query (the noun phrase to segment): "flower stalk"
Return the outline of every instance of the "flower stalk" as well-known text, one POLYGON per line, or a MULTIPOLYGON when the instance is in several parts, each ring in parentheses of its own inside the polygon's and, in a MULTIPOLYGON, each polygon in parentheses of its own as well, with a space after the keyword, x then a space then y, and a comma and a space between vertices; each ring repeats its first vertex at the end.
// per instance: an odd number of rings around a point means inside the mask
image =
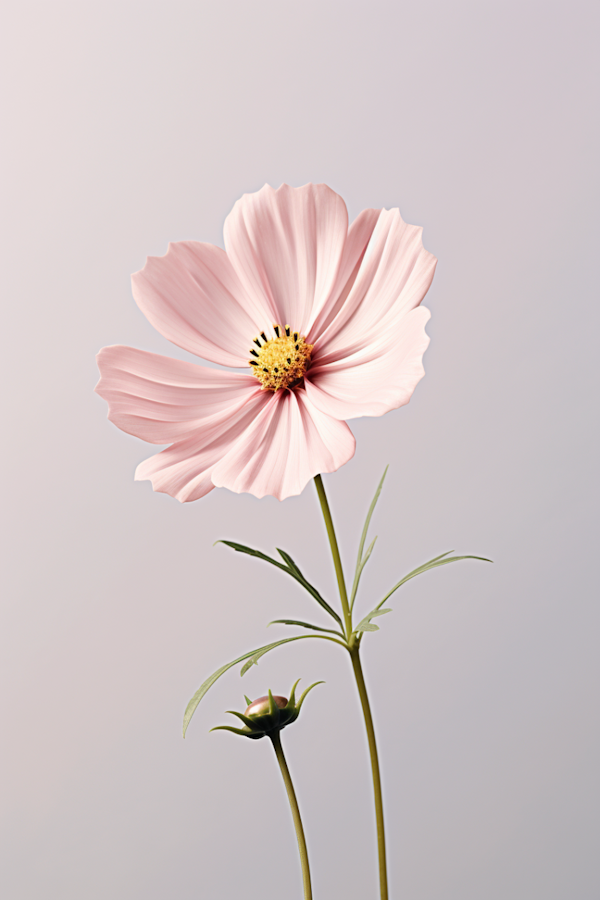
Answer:
POLYGON ((360 658, 360 637, 354 637, 352 625, 352 613, 349 607, 348 598, 338 544, 330 508, 321 475, 317 475, 314 479, 326 527, 336 574, 344 618, 347 644, 350 655, 364 717, 368 741, 372 772, 377 831, 380 892, 380 900, 388 900, 386 849, 383 803, 377 746, 371 709, 360 658))
POLYGON ((276 730, 269 735, 277 758, 290 804, 298 845, 303 878, 304 900, 312 900, 312 890, 307 848, 301 816, 293 784, 281 742, 280 731, 276 730))

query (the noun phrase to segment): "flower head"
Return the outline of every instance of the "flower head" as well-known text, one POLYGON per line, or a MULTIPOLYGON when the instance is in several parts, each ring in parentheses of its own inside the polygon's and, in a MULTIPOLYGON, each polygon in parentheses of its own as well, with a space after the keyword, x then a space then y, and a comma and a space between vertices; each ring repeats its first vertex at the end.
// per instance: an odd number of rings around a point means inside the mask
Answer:
POLYGON ((244 725, 243 729, 230 726, 217 726, 211 730, 226 730, 253 739, 259 739, 280 731, 298 718, 305 699, 308 694, 314 687, 324 682, 316 682, 304 691, 297 702, 295 698, 295 691, 300 679, 298 679, 292 687, 289 700, 279 695, 275 695, 269 690, 268 694, 249 703, 245 713, 229 710, 228 712, 241 720, 244 725))
POLYGON ((424 372, 421 359, 429 341, 424 329, 430 313, 420 305, 433 279, 436 260, 422 245, 420 228, 404 223, 398 210, 364 210, 349 227, 345 202, 326 185, 309 184, 299 188, 267 186, 238 200, 224 225, 225 250, 209 244, 189 241, 171 244, 165 257, 149 257, 144 268, 133 276, 133 295, 141 310, 161 334, 180 347, 217 364, 247 370, 233 373, 122 346, 108 346, 97 354, 101 377, 96 390, 109 403, 109 418, 121 429, 154 444, 172 445, 139 465, 135 477, 184 502, 198 499, 217 486, 262 497, 268 493, 280 499, 300 493, 312 476, 337 469, 353 456, 356 442, 345 420, 363 416, 378 416, 407 403, 424 372))

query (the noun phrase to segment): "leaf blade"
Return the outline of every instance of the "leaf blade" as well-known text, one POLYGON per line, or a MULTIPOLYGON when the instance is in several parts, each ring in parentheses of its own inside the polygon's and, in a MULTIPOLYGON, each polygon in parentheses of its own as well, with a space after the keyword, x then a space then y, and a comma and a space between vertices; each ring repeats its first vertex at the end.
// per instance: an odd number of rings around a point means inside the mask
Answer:
POLYGON ((379 498, 389 468, 389 464, 385 469, 370 506, 367 515, 363 528, 358 550, 354 580, 349 602, 350 610, 352 612, 362 572, 373 548, 374 541, 367 552, 366 558, 363 559, 363 552, 372 516, 379 498))
POLYGON ((353 631, 357 634, 362 632, 379 630, 379 626, 372 624, 371 619, 393 611, 390 609, 379 609, 375 608, 363 618, 353 631))
POLYGON ((467 559, 472 559, 489 562, 493 562, 492 560, 485 558, 472 555, 466 555, 451 557, 447 558, 450 551, 446 553, 434 558, 421 566, 413 570, 396 584, 385 596, 381 602, 374 609, 380 609, 383 605, 393 594, 400 587, 408 581, 420 574, 443 565, 467 559))
POLYGON ((330 633, 342 638, 345 640, 344 634, 333 629, 328 629, 305 622, 301 620, 280 619, 278 620, 273 620, 267 625, 278 624, 293 625, 317 631, 330 633))
POLYGON ((260 658, 271 650, 284 644, 305 639, 318 639, 331 641, 346 647, 338 639, 324 635, 314 635, 310 634, 281 639, 248 652, 221 667, 205 680, 190 700, 185 710, 183 724, 183 734, 184 738, 190 722, 199 704, 207 692, 224 673, 239 663, 249 659, 240 674, 244 674, 252 665, 257 665, 260 658))
POLYGON ((284 564, 262 552, 238 543, 226 540, 220 540, 215 543, 222 543, 238 552, 253 556, 262 560, 270 563, 288 574, 296 580, 339 625, 343 628, 342 620, 332 607, 325 600, 314 586, 308 582, 290 556, 285 551, 277 550, 285 561, 289 560, 289 564, 284 564))

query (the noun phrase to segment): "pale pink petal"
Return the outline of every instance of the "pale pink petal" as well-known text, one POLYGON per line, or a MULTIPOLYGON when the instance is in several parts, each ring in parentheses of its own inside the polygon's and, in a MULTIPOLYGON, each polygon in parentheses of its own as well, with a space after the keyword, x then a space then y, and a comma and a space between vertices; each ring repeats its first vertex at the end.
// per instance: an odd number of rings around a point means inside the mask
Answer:
POLYGON ((327 301, 320 310, 314 310, 307 334, 307 342, 314 344, 329 325, 333 321, 345 302, 357 276, 364 255, 381 211, 373 209, 366 209, 361 212, 350 226, 347 237, 335 285, 327 301))
POLYGON ((422 358, 430 340, 424 330, 431 313, 424 307, 419 307, 404 314, 394 328, 394 341, 380 342, 339 361, 312 367, 305 379, 306 396, 323 412, 338 419, 350 419, 362 416, 378 416, 408 403, 416 385, 424 374, 422 358))
POLYGON ((216 246, 199 242, 187 241, 170 244, 167 254, 161 257, 149 257, 143 269, 132 276, 133 295, 139 307, 154 327, 164 336, 178 346, 201 357, 223 365, 238 367, 247 366, 248 356, 253 339, 262 329, 265 316, 269 316, 268 308, 247 296, 225 252, 216 246))
POLYGON ((268 308, 268 316, 260 328, 269 333, 272 323, 287 325, 305 335, 316 315, 328 302, 336 286, 348 230, 347 210, 342 198, 324 184, 308 184, 297 189, 284 184, 276 191, 267 184, 255 194, 246 194, 237 202, 225 222, 224 236, 227 253, 247 293, 255 302, 268 308))
POLYGON ((242 407, 229 413, 223 412, 214 415, 186 439, 175 444, 143 462, 136 468, 135 480, 151 480, 154 491, 167 493, 182 502, 193 501, 205 495, 215 486, 211 478, 213 468, 229 450, 233 442, 243 436, 269 401, 269 395, 259 387, 242 407))
POLYGON ((311 478, 320 473, 334 471, 354 456, 355 440, 348 426, 317 409, 302 390, 277 392, 246 432, 214 468, 212 474, 213 484, 238 492, 248 492, 260 498, 269 494, 281 500, 300 493, 311 478))
POLYGON ((351 289, 344 304, 335 318, 316 340, 313 361, 321 363, 335 361, 350 355, 376 341, 384 329, 393 329, 395 323, 407 312, 421 303, 431 283, 437 259, 422 246, 422 228, 404 223, 398 209, 381 212, 351 289))
POLYGON ((244 405, 260 387, 254 376, 213 369, 128 347, 115 345, 103 348, 97 356, 101 377, 95 389, 109 404, 108 418, 121 429, 151 443, 165 444, 184 439, 204 422, 222 414, 229 415, 244 405))

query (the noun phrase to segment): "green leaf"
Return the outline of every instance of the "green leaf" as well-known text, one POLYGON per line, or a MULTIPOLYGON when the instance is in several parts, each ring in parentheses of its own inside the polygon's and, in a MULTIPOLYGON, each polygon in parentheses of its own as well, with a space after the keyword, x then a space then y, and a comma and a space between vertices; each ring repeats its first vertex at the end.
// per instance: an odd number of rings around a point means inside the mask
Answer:
POLYGON ((371 620, 376 617, 391 612, 391 609, 378 609, 376 608, 364 617, 354 630, 355 633, 366 632, 373 632, 379 630, 379 626, 372 624, 371 620))
POLYGON ((380 495, 387 473, 389 466, 387 466, 380 481, 369 509, 363 529, 359 546, 354 580, 349 602, 350 610, 352 612, 362 572, 372 552, 376 539, 371 544, 363 558, 363 552, 372 516, 380 495))
POLYGON ((204 696, 217 680, 227 671, 238 663, 242 662, 252 656, 257 651, 255 650, 247 653, 220 668, 205 680, 189 702, 184 715, 183 726, 183 735, 184 737, 190 721, 197 707, 204 696))
POLYGON ((396 590, 408 581, 418 575, 437 567, 458 561, 467 559, 471 559, 490 562, 493 561, 486 558, 470 555, 450 557, 447 555, 453 551, 449 551, 439 556, 434 558, 412 571, 402 579, 390 590, 379 604, 375 608, 376 610, 380 609, 396 590))
POLYGON ((297 565, 288 553, 284 551, 279 548, 276 548, 278 553, 284 561, 286 565, 289 569, 295 573, 295 577, 299 577, 305 580, 303 575, 299 569, 297 565))
POLYGON ((281 619, 279 620, 274 620, 268 623, 268 626, 275 624, 282 624, 299 626, 321 632, 331 633, 345 640, 345 637, 342 633, 332 629, 323 628, 300 620, 281 619))
POLYGON ((301 635, 279 640, 249 652, 222 666, 206 679, 189 702, 184 715, 183 726, 183 734, 184 738, 192 717, 200 702, 208 691, 223 674, 238 663, 248 660, 243 667, 240 673, 242 676, 253 665, 257 665, 260 658, 271 650, 284 644, 305 639, 319 639, 331 641, 346 646, 332 637, 324 635, 301 635))
POLYGON ((286 564, 281 563, 278 561, 261 552, 235 542, 223 540, 215 543, 223 543, 236 551, 250 555, 270 563, 290 575, 307 590, 325 611, 337 621, 341 628, 343 627, 341 618, 324 599, 313 585, 308 582, 304 577, 297 566, 289 555, 283 551, 278 550, 286 564))
POLYGON ((383 605, 392 595, 396 590, 409 580, 431 569, 454 562, 466 559, 473 559, 482 561, 493 562, 486 558, 470 555, 451 557, 448 555, 453 551, 448 551, 428 561, 412 571, 395 585, 375 608, 368 614, 363 619, 353 631, 356 633, 379 630, 379 627, 371 623, 371 619, 377 616, 392 611, 389 609, 382 609, 383 605))
POLYGON ((253 653, 246 655, 249 657, 242 667, 240 671, 241 676, 245 675, 252 666, 257 665, 260 658, 280 645, 294 641, 310 638, 318 638, 318 635, 302 635, 280 640, 260 648, 253 653))

